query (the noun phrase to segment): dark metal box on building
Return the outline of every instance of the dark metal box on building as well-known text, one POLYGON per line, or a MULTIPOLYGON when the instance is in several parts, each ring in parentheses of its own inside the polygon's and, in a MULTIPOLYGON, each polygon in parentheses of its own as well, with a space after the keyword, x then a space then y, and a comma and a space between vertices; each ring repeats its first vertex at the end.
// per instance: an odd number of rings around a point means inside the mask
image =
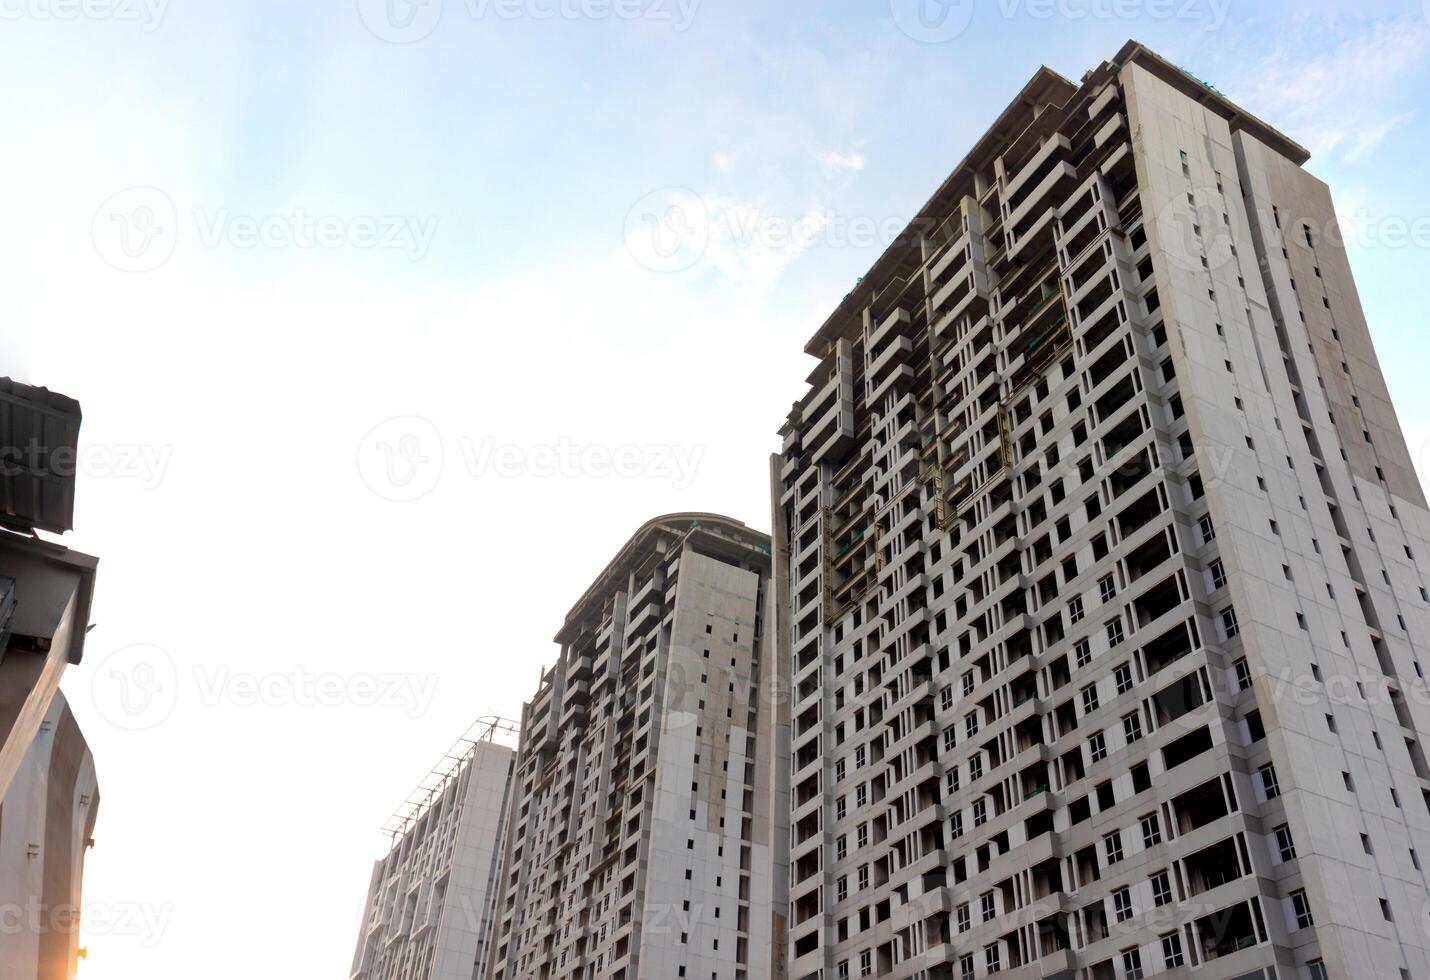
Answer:
POLYGON ((79 402, 57 393, 0 377, 0 457, 0 523, 28 531, 31 527, 61 533, 72 529, 77 462, 77 440, 81 417, 79 402))

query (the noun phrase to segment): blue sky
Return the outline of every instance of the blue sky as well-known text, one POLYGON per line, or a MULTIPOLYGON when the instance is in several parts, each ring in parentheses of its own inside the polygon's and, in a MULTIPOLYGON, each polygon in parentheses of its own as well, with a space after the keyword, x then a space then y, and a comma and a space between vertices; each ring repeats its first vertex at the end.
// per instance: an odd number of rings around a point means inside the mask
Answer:
POLYGON ((1041 63, 1076 79, 1135 36, 1312 148, 1311 170, 1331 185, 1341 211, 1361 227, 1351 258, 1390 386, 1417 457, 1430 433, 1422 288, 1430 244, 1429 20, 1421 2, 1304 5, 1244 0, 968 0, 916 16, 918 0, 623 3, 619 0, 447 0, 439 7, 350 0, 328 3, 119 0, 75 17, 63 0, 0 0, 0 278, 0 371, 80 397, 87 413, 75 545, 103 558, 88 658, 64 684, 98 757, 104 803, 86 882, 88 980, 217 978, 342 976, 382 821, 474 715, 516 712, 555 653, 550 641, 564 612, 633 528, 657 512, 709 508, 767 527, 766 457, 808 370, 802 343, 1041 63), (699 252, 652 263, 638 241, 644 216, 693 200, 702 218, 699 252), (136 717, 114 685, 144 665, 166 680, 157 700, 136 717), (426 36, 390 39, 407 13, 426 36))

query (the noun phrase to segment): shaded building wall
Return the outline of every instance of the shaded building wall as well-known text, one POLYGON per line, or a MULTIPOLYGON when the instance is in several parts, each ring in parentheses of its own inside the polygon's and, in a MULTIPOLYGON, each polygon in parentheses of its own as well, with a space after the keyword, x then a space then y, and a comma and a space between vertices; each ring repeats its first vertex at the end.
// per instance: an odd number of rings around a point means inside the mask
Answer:
POLYGON ((782 974, 782 952, 772 948, 783 925, 786 835, 782 834, 784 769, 777 665, 765 636, 769 557, 767 537, 717 514, 678 514, 657 518, 638 530, 577 603, 557 636, 562 652, 522 715, 522 739, 488 977, 494 980, 578 977, 587 980, 713 976, 723 980, 761 980, 782 974))
POLYGON ((0 907, 7 919, 0 933, 0 977, 35 977, 39 980, 68 980, 75 975, 80 936, 83 864, 100 802, 93 759, 84 738, 62 694, 56 695, 0 807, 0 907))
POLYGON ((1430 976, 1430 940, 1422 924, 1430 893, 1418 860, 1430 847, 1429 773, 1421 746, 1430 726, 1423 667, 1430 635, 1430 598, 1422 562, 1430 558, 1430 517, 1371 343, 1328 188, 1293 159, 1134 65, 1123 70, 1131 120, 1139 136, 1139 176, 1175 369, 1228 583, 1226 597, 1209 610, 1222 636, 1231 613, 1252 689, 1233 696, 1238 787, 1252 823, 1252 864, 1265 881, 1262 903, 1272 941, 1288 950, 1276 959, 1289 970, 1320 962, 1335 977, 1430 976), (1313 925, 1302 927, 1289 896, 1304 893, 1313 925), (1295 858, 1283 859, 1277 830, 1295 842, 1295 858), (1268 794, 1261 773, 1275 772, 1276 795, 1268 794))

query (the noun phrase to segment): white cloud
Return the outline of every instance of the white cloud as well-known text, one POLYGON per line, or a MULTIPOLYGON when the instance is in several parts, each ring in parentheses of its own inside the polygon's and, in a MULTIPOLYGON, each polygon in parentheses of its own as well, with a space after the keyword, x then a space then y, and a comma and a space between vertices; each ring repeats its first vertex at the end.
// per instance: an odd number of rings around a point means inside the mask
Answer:
POLYGON ((1369 157, 1392 131, 1410 120, 1413 114, 1408 111, 1364 126, 1351 134, 1351 144, 1346 153, 1346 157, 1349 162, 1355 162, 1369 157))
POLYGON ((833 218, 833 211, 821 205, 811 206, 795 218, 788 218, 760 203, 710 199, 706 201, 711 213, 711 236, 706 261, 724 284, 741 293, 759 295, 771 289, 786 269, 822 240, 833 218))
POLYGON ((1283 42, 1277 51, 1251 66, 1237 90, 1238 100, 1271 124, 1304 143, 1314 156, 1338 156, 1348 163, 1369 158, 1389 134, 1412 117, 1401 101, 1418 101, 1418 92, 1412 89, 1430 54, 1430 35, 1419 22, 1383 21, 1366 26, 1335 31, 1333 44, 1317 52, 1308 36, 1300 33, 1283 42))
POLYGON ((822 161, 827 176, 837 176, 860 172, 865 168, 867 158, 855 148, 851 148, 847 151, 831 150, 823 156, 822 161))
POLYGON ((625 244, 613 257, 614 268, 662 273, 672 286, 678 285, 690 300, 701 303, 707 290, 717 294, 733 293, 742 299, 756 299, 768 293, 787 269, 819 244, 858 245, 862 240, 856 232, 877 243, 877 227, 862 225, 852 230, 839 227, 833 209, 818 202, 798 210, 771 203, 768 199, 750 200, 718 195, 700 196, 685 189, 667 189, 638 205, 639 219, 628 226, 625 244))

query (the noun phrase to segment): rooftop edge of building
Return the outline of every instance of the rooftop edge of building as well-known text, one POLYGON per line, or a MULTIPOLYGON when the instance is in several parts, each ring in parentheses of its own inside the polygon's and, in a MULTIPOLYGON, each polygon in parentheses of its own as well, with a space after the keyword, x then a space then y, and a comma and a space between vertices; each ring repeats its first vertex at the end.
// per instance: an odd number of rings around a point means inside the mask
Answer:
POLYGON ((1135 62, 1193 98, 1213 108, 1235 130, 1244 130, 1301 166, 1310 159, 1310 153, 1303 146, 1236 104, 1205 82, 1133 39, 1128 41, 1112 60, 1084 73, 1080 84, 1045 66, 1040 67, 952 171, 899 236, 885 250, 804 346, 805 354, 823 358, 831 341, 840 336, 840 328, 847 315, 863 307, 878 285, 885 281, 902 257, 903 251, 920 243, 906 232, 925 227, 939 214, 952 190, 971 180, 974 172, 994 159, 1018 134, 1005 133, 1005 128, 1021 109, 1048 104, 1061 95, 1056 104, 1061 104, 1100 76, 1110 76, 1135 62))
POLYGON ((457 776, 461 770, 472 762, 479 745, 486 745, 515 757, 517 750, 515 746, 497 740, 498 733, 510 738, 520 735, 518 722, 495 715, 486 715, 478 718, 431 768, 384 824, 383 832, 393 844, 389 852, 396 850, 401 840, 419 824, 435 800, 446 788, 449 781, 457 776))
POLYGON ((645 558, 647 549, 660 533, 684 534, 701 529, 727 539, 734 545, 769 556, 770 536, 730 517, 712 512, 676 512, 658 516, 641 525, 600 572, 565 616, 562 626, 554 638, 556 643, 564 643, 579 625, 589 607, 608 591, 618 586, 617 577, 625 575, 625 571, 645 558))

